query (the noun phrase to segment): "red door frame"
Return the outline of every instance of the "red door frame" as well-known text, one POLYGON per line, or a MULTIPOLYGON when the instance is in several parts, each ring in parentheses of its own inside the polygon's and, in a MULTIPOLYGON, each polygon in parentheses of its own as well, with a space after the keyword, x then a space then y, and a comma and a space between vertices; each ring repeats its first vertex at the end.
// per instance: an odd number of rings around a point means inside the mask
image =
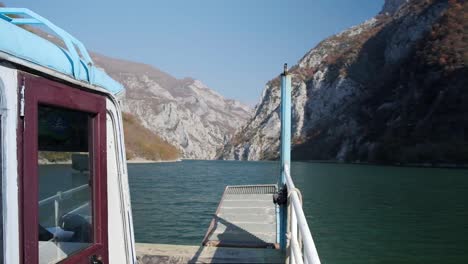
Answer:
POLYGON ((19 118, 18 129, 18 139, 19 161, 21 218, 20 217, 22 264, 38 264, 38 253, 38 119, 38 106, 41 104, 86 112, 92 114, 91 123, 92 130, 90 141, 93 145, 90 149, 90 156, 93 180, 93 230, 94 242, 91 246, 70 256, 61 262, 68 264, 81 264, 90 263, 89 258, 93 255, 101 256, 103 263, 108 263, 108 233, 107 190, 106 119, 106 101, 104 96, 85 91, 39 77, 24 73, 20 73, 18 78, 20 86, 25 83, 25 96, 24 119, 19 118))

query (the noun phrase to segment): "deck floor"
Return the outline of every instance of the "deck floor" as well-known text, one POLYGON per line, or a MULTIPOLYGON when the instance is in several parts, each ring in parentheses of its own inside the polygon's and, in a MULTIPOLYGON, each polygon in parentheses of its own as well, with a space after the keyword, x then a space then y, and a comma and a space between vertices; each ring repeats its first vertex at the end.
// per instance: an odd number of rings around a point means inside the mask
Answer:
POLYGON ((139 264, 163 264, 202 263, 256 263, 267 263, 269 264, 284 263, 284 257, 280 250, 261 248, 228 248, 179 245, 153 244, 145 244, 137 243, 136 246, 137 259, 139 264))
POLYGON ((203 241, 204 246, 224 247, 261 248, 277 248, 276 238, 276 208, 272 197, 276 189, 276 185, 251 185, 247 186, 228 186, 225 190, 216 212, 213 218, 203 241))

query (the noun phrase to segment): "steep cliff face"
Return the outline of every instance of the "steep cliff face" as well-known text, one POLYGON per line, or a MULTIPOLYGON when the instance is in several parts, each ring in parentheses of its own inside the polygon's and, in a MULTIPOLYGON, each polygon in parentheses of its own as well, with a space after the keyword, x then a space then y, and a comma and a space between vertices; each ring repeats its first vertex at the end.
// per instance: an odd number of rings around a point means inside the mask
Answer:
POLYGON ((189 78, 177 79, 155 68, 148 65, 105 57, 101 55, 93 54, 93 60, 109 74, 124 85, 127 89, 124 102, 124 111, 130 113, 139 119, 144 126, 154 132, 166 141, 177 147, 180 151, 183 158, 196 159, 213 159, 217 151, 223 144, 235 131, 238 127, 250 117, 250 108, 236 101, 227 99, 210 89, 200 81, 189 78))
MULTIPOLYGON (((468 58, 466 51, 466 25, 467 4, 463 1, 393 1, 386 1, 383 11, 374 18, 323 41, 305 55, 291 70, 293 81, 293 158, 309 160, 328 160, 403 163, 421 162, 452 163, 462 162, 468 153, 468 90, 468 77, 466 65, 468 58)), ((279 81, 278 77, 267 83, 260 104, 256 106, 253 116, 225 146, 219 157, 225 159, 273 159, 278 157, 279 135, 279 81)))
POLYGON ((179 159, 179 152, 177 148, 165 141, 159 136, 142 125, 140 121, 132 115, 128 113, 123 113, 123 125, 125 136, 125 146, 127 159, 133 161, 171 161, 179 159))
POLYGON ((383 14, 392 15, 405 3, 410 1, 408 0, 386 0, 384 3, 384 5, 380 13, 383 14))

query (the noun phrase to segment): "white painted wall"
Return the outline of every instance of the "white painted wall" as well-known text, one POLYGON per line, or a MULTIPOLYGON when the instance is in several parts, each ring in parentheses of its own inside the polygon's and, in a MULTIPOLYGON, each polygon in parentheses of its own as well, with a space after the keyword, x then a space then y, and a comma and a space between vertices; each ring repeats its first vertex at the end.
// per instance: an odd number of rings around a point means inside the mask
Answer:
POLYGON ((16 130, 17 126, 17 89, 18 85, 17 80, 17 71, 13 69, 0 65, 0 111, 2 118, 2 147, 1 151, 2 167, 2 184, 4 239, 4 263, 13 264, 19 263, 19 230, 18 211, 19 207, 18 202, 18 197, 17 150, 16 138, 17 138, 16 130))
POLYGON ((124 147, 122 133, 121 116, 119 108, 109 99, 106 103, 107 107, 107 173, 108 205, 108 227, 109 249, 109 262, 113 264, 121 264, 136 263, 134 245, 130 198, 124 147))

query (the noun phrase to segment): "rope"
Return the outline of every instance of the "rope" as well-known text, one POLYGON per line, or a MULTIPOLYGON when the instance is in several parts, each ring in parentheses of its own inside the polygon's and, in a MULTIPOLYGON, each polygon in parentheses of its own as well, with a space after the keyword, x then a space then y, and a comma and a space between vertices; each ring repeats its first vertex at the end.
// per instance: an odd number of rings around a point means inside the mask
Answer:
MULTIPOLYGON (((288 250, 287 251, 287 262, 285 263, 291 263, 292 251, 291 253, 292 245, 291 240, 292 236, 291 231, 291 221, 288 219, 291 219, 291 206, 292 205, 288 204, 287 209, 287 217, 288 221, 286 235, 286 239, 287 243, 286 245, 288 250)), ((288 193, 288 197, 289 199, 289 195, 288 193)))
MULTIPOLYGON (((292 209, 291 208, 292 206, 290 202, 291 197, 292 193, 296 193, 299 199, 299 202, 302 208, 303 202, 302 195, 299 189, 297 188, 290 188, 292 189, 288 189, 288 202, 289 200, 288 209, 288 219, 291 219, 291 213, 292 209)), ((291 242, 290 242, 292 237, 291 230, 291 221, 288 221, 288 228, 287 232, 286 237, 288 240, 289 247, 291 247, 291 242)), ((297 241, 299 248, 302 248, 302 243, 301 232, 298 232, 297 235, 297 241)))
POLYGON ((295 188, 291 188, 293 189, 288 189, 288 199, 290 199, 291 194, 294 192, 298 195, 299 201, 302 207, 303 204, 302 199, 302 195, 299 189, 295 188))

